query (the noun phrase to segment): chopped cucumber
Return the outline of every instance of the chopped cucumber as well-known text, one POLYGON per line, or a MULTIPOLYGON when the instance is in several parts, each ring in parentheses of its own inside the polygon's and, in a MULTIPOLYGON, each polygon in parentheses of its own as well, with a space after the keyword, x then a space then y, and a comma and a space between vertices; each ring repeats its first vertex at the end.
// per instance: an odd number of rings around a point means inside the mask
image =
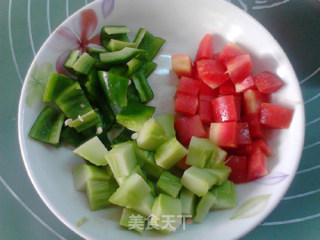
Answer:
POLYGON ((180 142, 179 143, 175 137, 173 137, 158 147, 155 153, 155 160, 157 164, 161 167, 165 169, 169 169, 178 163, 188 152, 188 151, 180 142))
POLYGON ((59 96, 62 91, 72 85, 72 84, 76 81, 71 78, 62 74, 59 74, 52 72, 46 84, 45 90, 43 95, 43 99, 41 99, 45 102, 54 102, 58 96, 59 96))
POLYGON ((174 126, 174 116, 171 114, 162 114, 164 115, 157 116, 156 115, 155 120, 162 126, 165 131, 165 133, 168 139, 176 136, 174 126))
POLYGON ((217 199, 217 200, 211 207, 211 209, 216 210, 227 209, 236 207, 237 201, 237 196, 234 183, 228 180, 223 183, 223 184, 218 186, 214 186, 210 191, 217 199))
POLYGON ((125 177, 129 176, 134 168, 137 164, 137 162, 134 151, 133 144, 129 142, 125 142, 127 143, 121 143, 114 146, 112 150, 105 154, 105 158, 109 164, 112 171, 115 177, 116 178, 121 177, 125 177))
POLYGON ((64 114, 52 107, 48 106, 46 106, 40 113, 37 118, 32 127, 28 135, 29 137, 42 142, 53 144, 58 144, 59 142, 61 132, 64 121, 64 114))
POLYGON ((83 74, 86 75, 90 72, 91 68, 93 67, 96 62, 96 60, 87 53, 85 52, 80 56, 74 64, 73 66, 73 70, 77 73, 83 74))
POLYGON ((161 126, 161 125, 156 122, 154 118, 150 118, 152 119, 147 120, 144 124, 138 135, 137 141, 137 145, 141 148, 151 151, 155 151, 159 146, 167 140, 164 129, 161 126))
POLYGON ((193 166, 184 171, 181 181, 182 185, 192 192, 193 193, 200 197, 204 196, 208 191, 214 184, 217 184, 217 178, 212 174, 205 169, 198 168, 198 167, 193 166))
POLYGON ((152 207, 152 213, 151 218, 149 223, 152 227, 161 231, 161 232, 168 233, 174 231, 178 228, 181 223, 182 208, 180 200, 161 193, 158 197, 157 196, 152 207), (167 223, 169 222, 170 224, 167 223))
POLYGON ((155 198, 152 193, 149 193, 137 204, 135 206, 131 206, 130 209, 135 210, 135 211, 140 213, 144 215, 145 216, 150 216, 152 213, 152 208, 155 198))
POLYGON ((193 193, 184 187, 182 187, 180 195, 180 199, 182 204, 182 214, 192 217, 193 217, 195 213, 195 209, 197 201, 197 196, 193 193))
POLYGON ((228 178, 231 172, 231 168, 227 166, 224 165, 218 168, 210 169, 207 168, 203 170, 205 170, 209 173, 213 175, 212 176, 216 178, 217 182, 217 183, 215 184, 220 185, 225 182, 228 178))
POLYGON ((82 165, 76 167, 72 169, 73 180, 74 184, 76 190, 83 191, 87 190, 86 189, 86 185, 89 180, 100 181, 105 181, 109 180, 113 178, 113 175, 102 169, 95 166, 86 164, 82 164, 82 165))
POLYGON ((153 115, 155 111, 155 107, 147 106, 142 104, 136 103, 128 103, 126 107, 123 107, 120 113, 116 115, 116 118, 117 122, 129 129, 133 131, 140 131, 146 121, 153 115))
POLYGON ((79 156, 84 158, 90 162, 98 166, 104 166, 108 164, 108 163, 105 158, 105 154, 109 152, 108 151, 97 136, 95 136, 89 140, 84 143, 72 152, 79 156))
POLYGON ((210 192, 207 193, 207 194, 202 197, 197 205, 196 209, 196 213, 194 218, 195 222, 197 222, 199 223, 203 221, 205 217, 208 213, 209 212, 212 205, 217 202, 217 198, 210 192))
POLYGON ((157 189, 161 192, 175 198, 177 197, 180 191, 182 186, 180 182, 180 178, 177 177, 167 171, 163 171, 156 185, 157 189))
POLYGON ((133 207, 139 206, 144 198, 151 192, 151 188, 149 186, 145 181, 139 174, 135 173, 134 173, 130 175, 116 191, 109 199, 110 202, 116 205, 118 205, 124 207, 132 208, 133 207))
POLYGON ((115 192, 118 187, 118 185, 114 179, 110 179, 105 181, 89 180, 87 181, 86 192, 89 203, 90 208, 92 211, 97 210, 104 208, 109 205, 110 205, 109 199, 111 195, 115 192))
POLYGON ((142 234, 144 230, 145 222, 145 216, 144 216, 137 212, 133 210, 127 208, 123 208, 123 211, 120 220, 120 226, 122 226, 127 228, 130 230, 134 230, 142 234), (134 221, 133 223, 132 218, 136 218, 137 220, 135 223, 134 221))

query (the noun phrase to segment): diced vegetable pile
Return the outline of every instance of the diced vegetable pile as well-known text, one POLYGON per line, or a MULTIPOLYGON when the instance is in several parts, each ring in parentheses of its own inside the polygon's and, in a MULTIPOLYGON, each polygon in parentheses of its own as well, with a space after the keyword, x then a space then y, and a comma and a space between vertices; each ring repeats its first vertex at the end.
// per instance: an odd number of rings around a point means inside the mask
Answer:
MULTIPOLYGON (((225 150, 228 154, 226 164, 232 169, 229 179, 236 183, 248 182, 264 176, 268 173, 266 158, 273 153, 264 138, 264 129, 284 129, 289 127, 293 116, 293 110, 287 107, 270 103, 271 94, 283 87, 284 83, 277 75, 268 71, 263 71, 256 75, 252 75, 253 64, 250 56, 244 49, 233 43, 229 43, 222 49, 220 53, 214 54, 214 47, 212 35, 206 34, 201 41, 194 62, 188 54, 177 54, 172 56, 172 69, 180 79, 176 95, 175 110, 180 116, 175 119, 175 126, 178 140, 186 147, 192 143, 192 137, 207 138, 218 146, 225 150)), ((195 163, 186 158, 179 163, 180 167, 184 169, 195 163)))
POLYGON ((87 52, 71 51, 64 65, 70 76, 52 73, 47 82, 43 98, 46 105, 39 115, 31 129, 29 135, 33 139, 58 146, 65 142, 75 146, 74 153, 85 161, 71 170, 76 190, 85 192, 91 211, 102 209, 112 204, 124 208, 119 225, 141 233, 146 229, 155 229, 163 233, 170 233, 186 222, 185 218, 192 219, 196 222, 202 222, 210 210, 226 209, 236 207, 237 199, 234 183, 247 182, 266 175, 268 171, 265 161, 265 156, 271 156, 271 150, 263 138, 263 127, 280 128, 288 128, 294 111, 285 107, 269 103, 269 96, 283 85, 283 81, 270 72, 263 72, 255 76, 251 76, 252 63, 249 54, 234 44, 228 44, 219 55, 213 54, 212 36, 207 34, 201 42, 193 65, 189 54, 172 55, 172 68, 180 78, 179 86, 177 90, 175 108, 176 112, 183 115, 176 117, 171 114, 153 116, 156 108, 145 104, 155 97, 147 79, 157 65, 152 61, 165 41, 152 35, 146 29, 140 28, 132 42, 128 37, 129 29, 124 26, 104 26, 101 31, 101 48, 89 48, 87 52), (115 131, 120 132, 115 138, 111 137, 115 131))

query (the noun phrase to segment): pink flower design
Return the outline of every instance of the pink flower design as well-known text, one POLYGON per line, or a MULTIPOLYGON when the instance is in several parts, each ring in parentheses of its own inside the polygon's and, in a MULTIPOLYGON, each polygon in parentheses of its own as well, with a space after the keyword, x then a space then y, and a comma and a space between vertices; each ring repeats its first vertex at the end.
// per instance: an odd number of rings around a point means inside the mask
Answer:
POLYGON ((98 19, 96 13, 91 9, 84 9, 79 15, 75 16, 72 21, 72 25, 73 29, 71 30, 68 28, 63 26, 58 29, 53 36, 49 44, 49 48, 55 51, 62 52, 58 58, 56 62, 56 69, 58 73, 69 74, 65 69, 63 65, 70 51, 77 49, 82 51, 80 52, 85 52, 91 44, 96 44, 100 45, 100 33, 94 34, 96 30, 98 23, 98 19))

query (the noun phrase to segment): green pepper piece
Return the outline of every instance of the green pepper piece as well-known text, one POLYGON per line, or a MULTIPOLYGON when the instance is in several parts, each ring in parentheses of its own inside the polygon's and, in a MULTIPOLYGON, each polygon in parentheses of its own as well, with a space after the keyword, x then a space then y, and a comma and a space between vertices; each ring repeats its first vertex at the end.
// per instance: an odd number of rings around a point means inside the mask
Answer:
POLYGON ((144 53, 144 51, 143 49, 139 49, 127 47, 124 47, 124 48, 118 51, 102 53, 100 55, 100 62, 103 64, 114 64, 125 63, 127 62, 136 56, 140 54, 144 53))
POLYGON ((150 101, 154 98, 154 94, 148 82, 143 73, 139 72, 138 72, 134 74, 132 79, 136 88, 138 92, 142 103, 146 103, 150 101))
POLYGON ((143 56, 145 59, 151 61, 159 51, 162 46, 165 42, 165 40, 161 38, 157 37, 155 37, 151 34, 148 32, 146 32, 141 42, 138 47, 138 49, 142 49, 145 50, 145 54, 143 56))
POLYGON ((124 77, 107 72, 103 71, 98 71, 98 74, 101 85, 108 99, 110 104, 116 106, 123 107, 127 105, 127 97, 126 99, 127 90, 129 82, 129 79, 124 77))

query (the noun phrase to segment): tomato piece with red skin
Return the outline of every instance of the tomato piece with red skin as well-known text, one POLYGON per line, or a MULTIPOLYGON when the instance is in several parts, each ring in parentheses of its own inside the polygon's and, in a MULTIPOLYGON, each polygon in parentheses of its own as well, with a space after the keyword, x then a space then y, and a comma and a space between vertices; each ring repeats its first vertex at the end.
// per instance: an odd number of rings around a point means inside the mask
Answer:
POLYGON ((238 114, 236 105, 235 100, 235 96, 231 95, 227 95, 225 96, 221 96, 216 98, 212 100, 212 115, 215 122, 234 122, 238 121, 238 114))
POLYGON ((246 122, 241 122, 237 124, 239 125, 239 127, 238 144, 240 145, 251 144, 252 142, 250 133, 249 128, 249 124, 246 122))
POLYGON ((195 115, 198 107, 198 97, 193 95, 182 93, 178 92, 176 95, 175 107, 175 111, 178 113, 188 115, 195 115))
POLYGON ((293 117, 294 110, 283 106, 269 103, 262 103, 261 107, 260 120, 261 125, 265 126, 266 127, 280 129, 285 129, 289 128, 293 117))
POLYGON ((244 55, 248 54, 248 53, 236 44, 231 42, 229 42, 222 50, 220 53, 218 58, 219 60, 220 61, 224 63, 229 60, 237 56, 244 55))
POLYGON ((238 124, 237 122, 221 122, 219 123, 211 123, 210 127, 209 138, 212 142, 221 147, 230 148, 237 148, 238 144, 238 133, 239 129, 238 124))
POLYGON ((228 74, 226 74, 226 69, 224 65, 220 62, 218 60, 208 59, 204 59, 196 62, 198 72, 200 79, 210 87, 214 89, 218 87, 228 80, 229 78, 228 74))
POLYGON ((256 139, 264 137, 263 136, 263 129, 260 123, 260 120, 259 113, 252 113, 250 114, 244 114, 246 115, 242 116, 242 120, 243 122, 247 122, 249 126, 250 135, 252 139, 256 139))
POLYGON ((211 102, 211 100, 217 97, 219 92, 218 88, 214 89, 211 88, 206 84, 202 81, 199 81, 200 85, 199 94, 199 101, 206 101, 211 102))
POLYGON ((214 49, 213 44, 213 38, 211 34, 206 34, 201 40, 198 48, 195 60, 196 61, 203 59, 209 59, 213 58, 213 53, 214 49))
POLYGON ((264 71, 258 74, 253 77, 254 81, 255 84, 258 90, 263 93, 273 93, 280 89, 284 84, 284 82, 276 75, 268 71, 264 71))
POLYGON ((243 183, 247 182, 247 157, 245 156, 238 156, 233 155, 229 156, 227 161, 226 164, 228 166, 231 168, 231 172, 228 179, 236 184, 243 183))
POLYGON ((199 138, 206 137, 207 135, 200 118, 198 114, 194 116, 190 117, 179 117, 175 119, 174 127, 175 127, 177 138, 184 146, 188 146, 192 136, 199 137, 199 138))
POLYGON ((240 55, 230 59, 225 64, 227 68, 227 72, 228 72, 230 78, 235 84, 241 81, 247 77, 251 74, 252 67, 253 67, 250 55, 246 54, 248 55, 240 55))
POLYGON ((263 152, 259 149, 255 149, 254 151, 251 151, 248 157, 247 162, 247 181, 253 181, 259 178, 266 176, 268 173, 266 157, 263 152))
POLYGON ((242 106, 241 108, 242 104, 242 102, 241 98, 242 100, 241 96, 235 95, 234 97, 236 108, 238 120, 242 119, 241 118, 242 110, 242 106))
POLYGON ((243 104, 244 112, 247 114, 259 113, 261 109, 261 104, 267 102, 269 102, 270 98, 270 95, 268 94, 262 93, 256 90, 252 90, 250 89, 243 93, 243 104))
POLYGON ((222 95, 235 95, 237 94, 235 88, 235 86, 231 80, 229 80, 227 81, 219 87, 219 94, 222 95))
POLYGON ((271 148, 264 139, 258 139, 251 142, 253 143, 247 146, 247 151, 249 152, 253 151, 253 150, 258 148, 259 149, 267 156, 268 156, 268 157, 272 155, 272 150, 271 148))
POLYGON ((251 76, 253 75, 250 75, 241 81, 235 84, 235 89, 237 93, 241 93, 246 91, 250 89, 256 89, 256 88, 253 77, 251 76))
POLYGON ((200 88, 200 83, 199 81, 188 77, 182 76, 179 82, 179 83, 177 91, 180 92, 192 95, 197 96, 200 88))
POLYGON ((212 106, 210 102, 208 101, 204 101, 199 99, 198 112, 198 113, 203 124, 210 125, 214 120, 212 116, 212 106))
POLYGON ((191 77, 192 75, 192 62, 190 56, 187 54, 174 54, 176 55, 172 55, 171 59, 172 69, 178 76, 179 77, 184 76, 191 77))
POLYGON ((192 167, 190 165, 186 164, 186 156, 180 160, 176 165, 176 167, 177 167, 182 170, 186 170, 190 167, 192 167))

